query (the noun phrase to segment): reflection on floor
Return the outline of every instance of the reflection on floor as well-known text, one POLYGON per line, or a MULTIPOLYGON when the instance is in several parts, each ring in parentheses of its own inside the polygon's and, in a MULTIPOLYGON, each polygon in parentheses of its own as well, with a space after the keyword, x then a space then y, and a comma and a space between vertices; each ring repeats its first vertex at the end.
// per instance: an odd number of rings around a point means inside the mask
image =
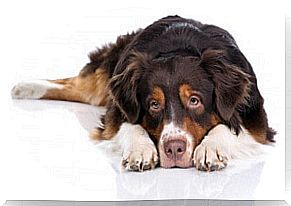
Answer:
MULTIPOLYGON (((11 104, 11 118, 16 128, 12 132, 16 142, 24 147, 29 155, 38 166, 47 170, 48 175, 58 181, 74 187, 76 191, 89 192, 94 200, 128 200, 151 199, 190 199, 194 198, 203 199, 211 198, 222 199, 258 199, 270 194, 274 195, 264 198, 276 199, 282 190, 276 189, 281 183, 278 177, 278 186, 268 180, 273 174, 268 165, 272 164, 273 159, 266 161, 266 157, 244 160, 235 160, 224 170, 210 173, 198 171, 194 168, 186 169, 165 169, 159 168, 141 173, 127 172, 120 169, 120 157, 108 159, 88 137, 88 132, 98 124, 98 119, 105 109, 77 103, 57 101, 49 101, 13 100, 11 104)), ((274 153, 275 148, 267 148, 269 152, 274 153)))

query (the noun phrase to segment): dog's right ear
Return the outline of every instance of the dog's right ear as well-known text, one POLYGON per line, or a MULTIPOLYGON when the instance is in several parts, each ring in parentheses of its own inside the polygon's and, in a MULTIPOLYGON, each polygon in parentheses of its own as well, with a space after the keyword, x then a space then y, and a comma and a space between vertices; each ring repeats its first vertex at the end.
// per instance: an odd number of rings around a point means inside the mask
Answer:
POLYGON ((137 89, 145 67, 148 63, 149 57, 145 54, 137 52, 134 52, 129 59, 121 61, 117 65, 113 76, 110 81, 109 86, 111 94, 113 101, 118 107, 125 116, 130 123, 136 123, 139 117, 140 109, 140 103, 137 96, 137 89))
POLYGON ((215 91, 214 92, 216 100, 216 107, 217 111, 223 120, 229 121, 238 107, 243 104, 246 104, 249 96, 250 86, 251 86, 250 75, 246 74, 243 69, 237 66, 226 61, 224 51, 208 49, 202 53, 200 65, 202 67, 209 73, 215 87, 215 91))

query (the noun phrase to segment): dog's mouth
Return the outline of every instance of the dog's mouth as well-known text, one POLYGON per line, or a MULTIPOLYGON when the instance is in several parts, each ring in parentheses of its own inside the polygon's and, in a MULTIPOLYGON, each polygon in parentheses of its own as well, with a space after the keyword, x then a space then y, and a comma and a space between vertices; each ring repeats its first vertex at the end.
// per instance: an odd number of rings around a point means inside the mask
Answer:
POLYGON ((181 129, 176 127, 170 126, 171 127, 170 131, 168 127, 166 126, 161 136, 159 144, 158 142, 158 147, 160 159, 160 166, 164 168, 169 168, 176 167, 185 168, 192 167, 193 165, 193 155, 194 145, 192 140, 193 140, 192 136, 181 129))

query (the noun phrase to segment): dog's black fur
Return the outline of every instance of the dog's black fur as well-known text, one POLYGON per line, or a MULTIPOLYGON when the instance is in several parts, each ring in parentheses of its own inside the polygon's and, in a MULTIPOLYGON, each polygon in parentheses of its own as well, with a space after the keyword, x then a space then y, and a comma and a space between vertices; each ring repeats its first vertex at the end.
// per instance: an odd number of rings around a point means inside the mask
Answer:
MULTIPOLYGON (((263 106, 264 101, 257 87, 257 79, 251 65, 242 53, 231 35, 225 30, 213 25, 203 24, 197 21, 176 16, 168 16, 157 21, 146 28, 129 34, 118 37, 116 43, 109 44, 89 54, 90 61, 76 77, 58 80, 48 80, 59 86, 51 88, 45 88, 45 94, 39 99, 55 99, 71 101, 78 101, 107 107, 107 112, 102 118, 102 125, 91 133, 92 138, 106 140, 111 139, 117 135, 122 125, 127 125, 127 130, 139 128, 146 131, 142 137, 135 141, 138 152, 151 146, 147 133, 155 144, 156 148, 146 152, 145 155, 152 155, 152 159, 130 165, 129 169, 138 170, 142 167, 153 168, 157 162, 157 147, 160 157, 161 166, 168 167, 192 167, 192 157, 200 144, 212 130, 222 125, 225 133, 234 131, 237 136, 244 130, 258 142, 264 144, 274 141, 275 131, 269 127, 266 113, 263 106), (140 148, 138 144, 146 136, 149 141, 142 146, 146 148, 140 148), (170 131, 164 129, 172 124, 170 131), (172 152, 173 148, 177 150, 174 156, 172 152)), ((226 163, 221 155, 220 159, 214 146, 208 150, 215 154, 210 166, 205 161, 195 166, 199 169, 214 170, 224 168, 226 163)), ((34 98, 31 88, 37 90, 39 85, 43 89, 43 85, 30 84, 34 86, 20 84, 13 88, 12 95, 16 98, 34 98)), ((221 133, 217 144, 222 143, 221 133)), ((128 168, 128 158, 124 161, 128 168)), ((206 151, 202 150, 201 154, 206 155, 206 151)), ((140 157, 132 156, 138 160, 140 157)), ((133 144, 128 140, 127 144, 133 144)))
MULTIPOLYGON (((163 62, 172 61, 176 61, 175 57, 185 58, 190 57, 194 58, 197 64, 207 73, 209 81, 213 84, 213 103, 209 109, 217 114, 221 122, 227 125, 238 134, 242 125, 247 129, 252 131, 256 134, 266 134, 262 137, 258 138, 260 142, 264 142, 264 138, 268 141, 274 141, 273 137, 275 132, 268 127, 267 118, 263 106, 264 101, 258 89, 256 76, 250 64, 237 45, 233 37, 225 30, 213 25, 203 24, 197 21, 182 18, 178 16, 168 16, 157 21, 143 30, 139 30, 130 34, 120 36, 115 44, 111 44, 90 54, 90 58, 91 62, 82 70, 81 74, 84 75, 95 72, 96 69, 101 68, 105 69, 110 75, 110 79, 109 87, 112 94, 108 104, 108 111, 104 119, 103 117, 105 128, 107 124, 117 126, 126 121, 137 124, 142 124, 148 109, 142 104, 143 100, 140 98, 145 98, 143 94, 145 89, 142 83, 146 82, 145 78, 149 79, 149 71, 147 67, 151 66, 150 61, 163 62), (113 121, 113 117, 115 123, 108 123, 113 121), (117 121, 116 117, 121 117, 117 121)), ((151 126, 151 129, 157 128, 161 121, 160 117, 160 121, 151 119, 157 124, 151 126)), ((176 73, 185 72, 181 70, 177 70, 176 73)), ((152 68, 150 72, 155 72, 152 68)), ((190 64, 187 66, 194 66, 190 64)))

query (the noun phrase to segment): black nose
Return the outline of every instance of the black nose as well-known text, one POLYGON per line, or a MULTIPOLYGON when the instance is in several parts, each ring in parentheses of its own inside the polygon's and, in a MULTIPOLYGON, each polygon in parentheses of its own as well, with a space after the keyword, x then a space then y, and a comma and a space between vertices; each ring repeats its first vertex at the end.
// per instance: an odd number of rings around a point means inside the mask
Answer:
POLYGON ((173 160, 178 160, 182 157, 186 150, 186 142, 182 140, 170 140, 164 143, 164 145, 165 153, 167 157, 173 160))

